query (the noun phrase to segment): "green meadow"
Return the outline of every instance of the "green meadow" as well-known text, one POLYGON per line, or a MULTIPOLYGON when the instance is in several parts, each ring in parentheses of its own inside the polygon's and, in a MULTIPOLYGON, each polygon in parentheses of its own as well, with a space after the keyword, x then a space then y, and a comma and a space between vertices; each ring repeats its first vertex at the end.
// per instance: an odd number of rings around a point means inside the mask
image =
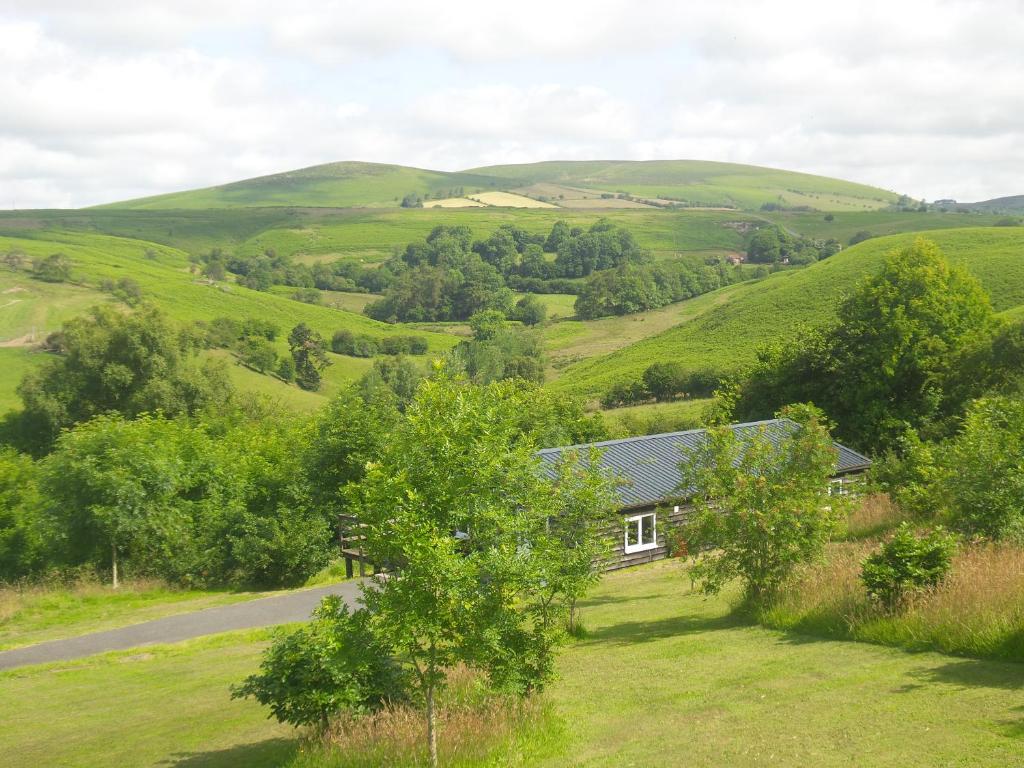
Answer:
MULTIPOLYGON (((817 638, 750 625, 732 613, 729 597, 708 598, 692 591, 685 569, 674 560, 609 574, 582 606, 586 637, 569 645, 558 658, 558 679, 544 695, 545 715, 529 738, 498 745, 488 759, 459 762, 463 766, 573 766, 592 768, 629 765, 885 767, 911 765, 1003 767, 1020 764, 1024 733, 1020 701, 1024 672, 1021 665, 817 638)), ((0 673, 0 746, 11 768, 42 765, 175 764, 193 766, 335 766, 359 764, 358 755, 332 755, 275 722, 255 702, 230 700, 228 687, 256 669, 268 632, 236 633, 0 673)))

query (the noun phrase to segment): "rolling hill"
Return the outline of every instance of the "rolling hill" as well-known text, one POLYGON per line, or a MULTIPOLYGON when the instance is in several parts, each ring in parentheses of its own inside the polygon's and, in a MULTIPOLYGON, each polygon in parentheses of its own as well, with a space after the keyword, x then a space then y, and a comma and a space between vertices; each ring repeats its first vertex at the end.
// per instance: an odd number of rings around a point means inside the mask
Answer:
POLYGON ((556 161, 517 165, 494 166, 471 169, 469 173, 514 180, 521 186, 541 183, 625 193, 644 198, 681 201, 692 205, 735 207, 747 210, 756 210, 766 203, 776 203, 786 207, 806 206, 823 211, 875 210, 896 202, 900 196, 892 192, 869 186, 821 176, 749 165, 691 160, 659 160, 655 161, 556 161))
MULTIPOLYGON (((904 234, 866 241, 805 269, 778 273, 759 281, 737 284, 683 303, 692 305, 690 318, 668 330, 603 356, 586 359, 565 367, 552 387, 592 395, 600 394, 617 381, 636 378, 654 361, 677 361, 693 370, 709 369, 722 373, 733 372, 753 361, 758 345, 794 337, 801 327, 824 323, 831 319, 841 298, 864 276, 877 269, 888 252, 911 242, 918 235, 904 234)), ((981 281, 997 311, 1017 316, 1024 302, 1024 227, 998 227, 930 231, 925 235, 936 242, 950 262, 963 265, 981 281)))
POLYGON ((533 197, 540 197, 528 189, 531 185, 548 184, 549 192, 544 197, 564 207, 618 206, 613 193, 625 192, 640 198, 704 207, 722 207, 756 210, 767 202, 786 207, 807 207, 824 211, 857 211, 881 209, 898 200, 898 195, 882 189, 826 177, 754 166, 704 161, 676 160, 672 161, 600 161, 554 162, 486 167, 459 172, 442 172, 395 165, 358 162, 336 162, 212 187, 108 204, 98 208, 147 210, 236 208, 286 206, 341 207, 396 207, 407 193, 440 196, 524 190, 533 197), (568 192, 559 200, 557 188, 568 192), (602 203, 601 193, 606 193, 607 202, 602 203))
POLYGON ((196 209, 285 206, 342 207, 367 207, 398 206, 405 195, 411 192, 434 195, 461 188, 468 192, 501 189, 508 183, 504 180, 473 173, 452 173, 385 164, 357 162, 336 162, 195 190, 172 193, 106 205, 99 208, 159 209, 196 209))

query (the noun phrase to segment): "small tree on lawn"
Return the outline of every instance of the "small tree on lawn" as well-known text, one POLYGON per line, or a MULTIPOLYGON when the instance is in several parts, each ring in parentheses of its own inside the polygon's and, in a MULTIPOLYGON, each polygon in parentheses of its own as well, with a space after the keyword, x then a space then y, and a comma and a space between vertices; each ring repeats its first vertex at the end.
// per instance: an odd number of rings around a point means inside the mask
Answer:
POLYGON ((568 607, 568 628, 571 635, 577 631, 576 612, 577 602, 598 580, 612 553, 612 538, 605 534, 615 518, 614 482, 611 478, 580 470, 587 466, 596 466, 600 456, 595 448, 584 457, 576 453, 569 453, 556 467, 556 488, 567 497, 559 516, 550 521, 550 529, 563 553, 557 561, 552 586, 563 595, 568 607))
POLYGON ((743 581, 747 599, 756 603, 773 593, 797 565, 819 556, 838 519, 837 499, 828 496, 829 480, 836 466, 836 451, 820 412, 809 406, 789 406, 779 414, 792 420, 790 429, 780 439, 777 433, 773 436, 764 428, 742 437, 729 427, 710 428, 705 442, 680 465, 683 480, 680 489, 693 496, 694 514, 686 529, 686 540, 698 555, 692 573, 707 592, 715 593, 735 577, 743 581))
POLYGON ((352 502, 365 526, 364 550, 373 562, 391 566, 397 573, 365 589, 363 598, 374 619, 374 629, 393 647, 397 658, 409 669, 412 688, 424 704, 431 765, 437 765, 436 700, 449 668, 460 662, 485 672, 496 688, 522 696, 543 686, 553 672, 553 649, 563 634, 567 595, 579 594, 572 574, 561 570, 568 550, 549 523, 593 495, 591 484, 600 484, 596 467, 577 469, 591 481, 553 483, 542 475, 531 436, 521 428, 523 411, 529 409, 532 390, 510 381, 478 386, 443 375, 423 383, 401 422, 384 445, 378 462, 369 464, 366 475, 351 491, 352 502))
POLYGON ((232 686, 232 698, 251 697, 271 709, 271 714, 280 722, 295 726, 314 725, 322 732, 327 729, 331 717, 343 711, 358 713, 370 711, 401 698, 403 687, 402 672, 392 659, 390 648, 373 633, 368 612, 364 608, 351 613, 338 596, 327 596, 316 610, 312 623, 293 632, 278 635, 263 657, 259 673, 247 677, 240 686, 232 686))

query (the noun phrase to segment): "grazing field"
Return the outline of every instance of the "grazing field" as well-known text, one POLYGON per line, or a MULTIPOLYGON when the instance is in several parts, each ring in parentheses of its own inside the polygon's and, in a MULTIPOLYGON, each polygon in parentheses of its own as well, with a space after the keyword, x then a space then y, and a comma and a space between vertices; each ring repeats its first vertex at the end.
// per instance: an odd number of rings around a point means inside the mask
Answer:
MULTIPOLYGON (((503 755, 498 764, 532 766, 686 765, 691 766, 864 766, 931 765, 1009 766, 1019 764, 1024 733, 1019 694, 1024 684, 1024 665, 959 658, 849 642, 825 640, 748 625, 731 614, 728 600, 695 595, 677 561, 622 571, 606 578, 582 608, 587 637, 567 647, 558 661, 559 678, 546 694, 547 730, 529 739, 545 745, 541 754, 503 755)), ((358 764, 356 754, 334 760, 299 742, 297 732, 266 720, 266 712, 250 701, 231 701, 227 687, 255 669, 268 632, 239 633, 0 673, 0 744, 11 768, 49 764, 97 765, 177 763, 189 765, 322 766, 358 764)), ((492 758, 461 765, 496 765, 492 758)))
POLYGON ((869 232, 875 237, 912 232, 922 232, 939 229, 991 226, 1005 217, 985 214, 962 214, 929 212, 876 211, 853 211, 832 214, 830 222, 821 212, 762 212, 761 215, 787 229, 812 238, 835 238, 845 246, 854 235, 861 232, 869 232))
MULTIPOLYGON (((602 356, 585 359, 564 368, 553 386, 589 394, 601 393, 618 380, 637 377, 651 362, 672 359, 694 369, 710 368, 727 374, 753 361, 759 344, 793 338, 800 328, 830 321, 842 296, 852 289, 861 278, 877 268, 892 249, 910 244, 916 236, 907 234, 869 240, 805 269, 777 273, 762 280, 734 285, 690 301, 695 302, 717 302, 715 306, 660 334, 602 356)), ((928 233, 953 263, 963 265, 981 281, 997 311, 1007 311, 1024 304, 1024 228, 999 228, 938 230, 928 233)))
POLYGON ((739 164, 686 160, 661 161, 556 161, 517 165, 492 166, 472 169, 470 173, 516 180, 520 186, 543 183, 611 192, 626 192, 639 197, 669 199, 710 206, 728 205, 748 210, 758 210, 765 203, 776 203, 788 206, 809 206, 823 211, 874 210, 896 202, 899 197, 895 193, 861 184, 802 173, 739 164))
POLYGON ((0 347, 0 415, 10 410, 21 406, 21 402, 16 392, 16 388, 26 373, 44 359, 44 355, 24 348, 8 348, 0 347))

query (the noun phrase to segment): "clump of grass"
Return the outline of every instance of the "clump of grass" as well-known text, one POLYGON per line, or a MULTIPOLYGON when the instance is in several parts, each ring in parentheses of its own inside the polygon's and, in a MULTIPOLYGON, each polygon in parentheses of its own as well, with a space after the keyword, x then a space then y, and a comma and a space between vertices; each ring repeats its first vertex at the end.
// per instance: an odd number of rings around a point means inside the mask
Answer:
MULTIPOLYGON (((447 689, 437 711, 439 759, 444 766, 505 765, 524 742, 542 729, 549 715, 539 698, 524 700, 490 694, 478 675, 461 666, 449 674, 447 689)), ((367 768, 385 765, 400 768, 429 765, 426 746, 424 713, 420 707, 400 703, 368 715, 342 717, 335 721, 321 739, 307 741, 289 768, 367 768)))
POLYGON ((812 634, 859 640, 920 650, 929 649, 976 657, 1024 661, 1024 548, 1008 544, 968 544, 955 555, 950 575, 936 587, 910 596, 898 611, 891 611, 869 598, 860 580, 861 562, 877 546, 877 542, 861 541, 831 545, 826 562, 804 568, 771 605, 758 612, 759 621, 770 626, 812 634))
POLYGON ((841 538, 852 541, 873 538, 896 528, 909 517, 886 493, 867 494, 856 500, 851 509, 843 527, 841 538))

